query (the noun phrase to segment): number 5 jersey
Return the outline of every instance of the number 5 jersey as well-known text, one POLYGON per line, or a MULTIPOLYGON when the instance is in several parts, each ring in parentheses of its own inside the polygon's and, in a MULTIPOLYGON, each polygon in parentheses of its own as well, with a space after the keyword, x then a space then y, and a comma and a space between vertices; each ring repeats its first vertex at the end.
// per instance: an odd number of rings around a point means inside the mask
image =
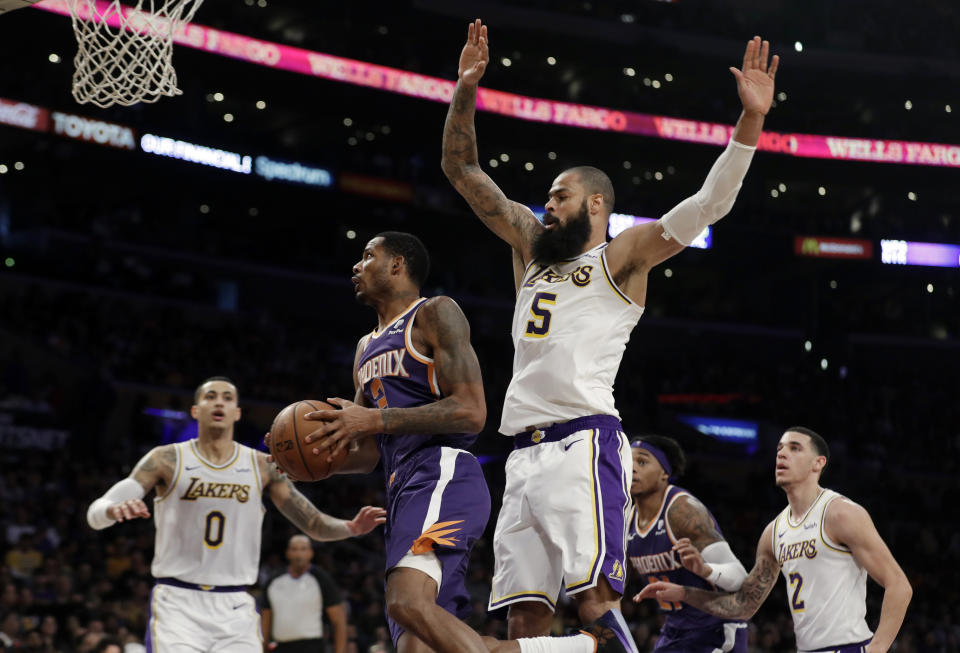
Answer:
POLYGON ((514 435, 532 428, 596 414, 619 416, 614 404, 613 386, 629 335, 643 313, 643 308, 629 299, 614 283, 605 260, 605 243, 572 259, 547 266, 533 261, 525 271, 517 296, 512 328, 515 351, 512 378, 505 397, 500 432, 506 435, 514 435))

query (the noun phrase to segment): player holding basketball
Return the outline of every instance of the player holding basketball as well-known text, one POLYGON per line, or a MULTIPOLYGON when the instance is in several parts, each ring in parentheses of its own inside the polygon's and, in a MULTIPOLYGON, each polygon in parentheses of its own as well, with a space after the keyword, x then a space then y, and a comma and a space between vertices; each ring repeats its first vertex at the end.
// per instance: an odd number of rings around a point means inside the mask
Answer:
POLYGON ((306 439, 319 444, 312 452, 332 459, 341 448, 349 447, 349 454, 336 473, 370 473, 382 458, 387 486, 388 512, 386 527, 386 598, 388 621, 395 646, 400 653, 419 653, 431 650, 446 653, 592 653, 596 651, 624 651, 603 638, 603 630, 537 642, 501 642, 481 637, 458 618, 468 616, 471 605, 464 578, 471 548, 484 531, 490 513, 490 497, 480 465, 467 450, 485 423, 486 409, 479 362, 470 342, 470 326, 457 304, 447 296, 420 297, 420 290, 429 270, 429 254, 418 237, 402 232, 383 232, 369 241, 352 273, 357 300, 377 310, 378 327, 358 341, 354 368, 355 400, 327 399, 341 409, 312 412, 307 417, 324 423, 306 439))
POLYGON ((234 441, 234 426, 241 416, 236 386, 226 377, 211 377, 197 387, 190 415, 199 422, 197 439, 156 447, 142 458, 131 474, 90 505, 87 515, 89 526, 98 530, 126 520, 151 516, 143 498, 154 489, 156 540, 152 571, 157 583, 152 592, 146 646, 151 653, 225 652, 262 653, 259 616, 252 596, 245 589, 256 582, 259 568, 262 518, 265 511, 261 499, 266 490, 277 508, 295 525, 315 540, 328 541, 363 535, 385 521, 383 508, 363 507, 352 521, 338 520, 318 510, 268 461, 266 455, 234 441))
MULTIPOLYGON (((680 446, 673 438, 651 435, 634 439, 631 444, 633 456, 633 473, 630 491, 635 505, 628 525, 627 556, 644 583, 668 580, 707 589, 718 587, 727 591, 738 590, 748 574, 724 539, 714 518, 706 506, 685 490, 670 483, 683 474, 687 460, 680 446)), ((660 602, 660 609, 666 618, 654 650, 663 653, 709 653, 726 652, 747 653, 747 624, 743 621, 721 619, 680 603, 660 602)))
POLYGON ((786 493, 789 505, 765 528, 758 544, 755 566, 737 592, 726 594, 661 582, 649 584, 634 599, 654 598, 662 602, 681 602, 726 619, 748 619, 755 613, 775 584, 778 569, 783 573, 794 623, 797 647, 800 652, 829 651, 836 653, 883 653, 889 650, 901 626, 912 592, 909 581, 878 533, 867 510, 841 495, 819 485, 820 476, 829 459, 828 445, 820 435, 805 427, 790 427, 778 442, 775 481, 786 493), (866 623, 866 578, 868 574, 885 588, 879 623, 873 635, 866 623))
POLYGON ((459 79, 444 126, 442 168, 482 221, 513 248, 520 268, 513 325, 515 352, 513 377, 505 398, 500 431, 514 438, 515 448, 506 465, 507 484, 494 542, 496 563, 489 607, 509 606, 510 637, 547 633, 561 586, 576 599, 581 621, 605 620, 629 650, 636 651, 619 610, 624 578, 624 542, 629 511, 630 449, 614 406, 612 386, 629 335, 644 310, 649 269, 676 254, 730 210, 750 162, 772 101, 778 57, 769 61, 769 44, 757 37, 747 43, 742 70, 733 69, 743 110, 728 146, 711 169, 702 188, 656 222, 628 228, 607 244, 605 236, 615 197, 609 177, 594 167, 577 167, 562 172, 552 183, 542 225, 525 205, 509 200, 479 165, 474 120, 478 84, 489 61, 486 27, 478 20, 470 26, 459 64, 459 79))

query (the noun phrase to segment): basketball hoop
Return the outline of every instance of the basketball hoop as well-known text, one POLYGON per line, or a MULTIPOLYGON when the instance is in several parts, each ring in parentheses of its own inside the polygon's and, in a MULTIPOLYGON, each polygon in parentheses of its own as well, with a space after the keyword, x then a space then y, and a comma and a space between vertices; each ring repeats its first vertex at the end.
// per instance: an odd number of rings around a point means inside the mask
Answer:
POLYGON ((191 20, 203 0, 137 0, 135 6, 123 5, 117 0, 67 0, 78 46, 73 79, 73 96, 79 104, 91 103, 104 108, 114 105, 130 106, 139 102, 154 103, 163 96, 181 95, 172 61, 174 35, 183 25, 191 20))

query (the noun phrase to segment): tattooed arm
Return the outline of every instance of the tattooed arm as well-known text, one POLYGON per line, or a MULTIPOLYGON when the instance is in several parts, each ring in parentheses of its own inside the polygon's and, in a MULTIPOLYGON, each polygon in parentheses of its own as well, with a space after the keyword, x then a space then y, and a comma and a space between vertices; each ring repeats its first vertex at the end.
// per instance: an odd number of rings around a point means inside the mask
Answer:
POLYGON ((177 471, 177 454, 173 444, 153 448, 140 460, 128 477, 115 484, 101 497, 91 503, 87 513, 88 524, 93 528, 100 530, 126 520, 150 517, 150 512, 143 500, 144 495, 156 488, 158 496, 164 494, 173 482, 177 471))
POLYGON ((686 495, 678 498, 669 508, 667 517, 671 530, 677 539, 673 549, 678 551, 682 565, 696 575, 707 578, 713 569, 704 562, 701 553, 708 545, 725 541, 714 525, 713 520, 703 504, 692 496, 686 495))
POLYGON ((279 472, 275 465, 268 463, 266 454, 258 453, 258 461, 261 471, 267 471, 266 487, 275 506, 290 522, 314 540, 323 541, 341 540, 350 537, 366 534, 385 521, 385 510, 365 505, 352 520, 347 521, 336 518, 321 511, 293 486, 289 479, 279 472))
POLYGON ((427 341, 432 346, 435 371, 442 399, 423 406, 412 408, 388 408, 380 411, 383 427, 382 432, 390 434, 420 433, 478 433, 486 422, 486 406, 478 358, 470 342, 470 326, 460 307, 450 297, 438 296, 427 301, 420 310, 417 319, 427 341))
POLYGON ((155 447, 140 460, 131 473, 129 477, 139 483, 144 488, 145 494, 156 487, 158 496, 164 494, 173 481, 177 471, 177 454, 173 444, 155 447))
POLYGON ((738 590, 747 576, 746 571, 718 530, 712 517, 704 505, 693 496, 685 495, 674 501, 668 512, 667 517, 671 530, 678 539, 674 546, 684 567, 723 590, 730 591, 738 590))
POLYGON ((633 598, 636 602, 650 597, 665 602, 682 601, 703 611, 725 619, 750 619, 769 594, 776 582, 779 571, 779 565, 773 553, 772 544, 773 523, 770 522, 759 540, 755 565, 738 591, 730 593, 715 592, 663 582, 651 583, 633 598))
POLYGON ((414 328, 419 330, 434 359, 434 369, 441 398, 421 406, 401 408, 367 408, 339 398, 328 399, 329 403, 339 405, 341 410, 325 410, 308 413, 305 418, 322 422, 305 441, 318 443, 311 453, 325 455, 332 459, 352 442, 379 433, 397 435, 413 434, 420 435, 455 433, 476 433, 483 429, 486 418, 486 407, 479 363, 471 344, 469 323, 458 305, 447 296, 436 296, 426 301, 419 310, 414 328))
POLYGON ((494 232, 521 254, 524 264, 530 260, 530 243, 541 227, 531 210, 522 204, 509 200, 493 180, 479 166, 474 120, 478 84, 489 60, 487 41, 487 28, 478 20, 469 27, 467 42, 461 54, 459 66, 459 78, 445 122, 443 137, 441 166, 446 176, 469 204, 478 217, 494 232))

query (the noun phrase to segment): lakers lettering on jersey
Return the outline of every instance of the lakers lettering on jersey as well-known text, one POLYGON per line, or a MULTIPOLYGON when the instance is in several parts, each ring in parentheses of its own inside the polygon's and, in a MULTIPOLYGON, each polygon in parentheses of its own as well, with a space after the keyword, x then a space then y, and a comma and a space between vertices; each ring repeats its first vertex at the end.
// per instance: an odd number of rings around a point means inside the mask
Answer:
POLYGON ((223 465, 214 465, 201 456, 194 440, 173 445, 177 455, 175 476, 166 493, 154 499, 154 515, 156 527, 156 542, 152 573, 157 578, 170 577, 195 584, 213 586, 250 585, 256 581, 259 567, 261 532, 264 509, 261 498, 263 485, 259 472, 255 450, 234 442, 234 455, 223 465))
POLYGON ((596 414, 606 414, 618 417, 613 398, 613 385, 629 335, 643 313, 643 308, 631 301, 614 283, 605 259, 605 243, 573 259, 546 266, 532 262, 525 272, 518 291, 512 328, 515 350, 513 374, 505 399, 500 430, 503 434, 512 435, 540 426, 596 414))
POLYGON ((867 640, 873 635, 866 623, 866 570, 858 564, 848 548, 831 541, 825 530, 824 521, 829 504, 843 496, 824 488, 806 513, 797 520, 792 518, 789 506, 774 520, 772 547, 786 582, 789 604, 793 617, 798 651, 807 651, 823 649, 867 640))

